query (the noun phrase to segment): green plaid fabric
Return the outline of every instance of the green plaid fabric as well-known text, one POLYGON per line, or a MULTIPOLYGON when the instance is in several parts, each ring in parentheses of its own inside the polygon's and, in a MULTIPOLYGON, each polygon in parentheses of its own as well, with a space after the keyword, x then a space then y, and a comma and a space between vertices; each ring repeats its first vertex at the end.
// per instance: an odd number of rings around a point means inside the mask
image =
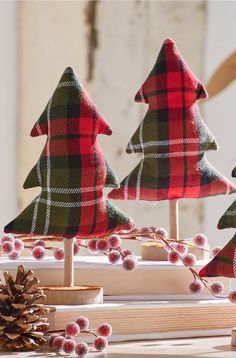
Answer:
POLYGON ((218 277, 216 276, 227 277, 236 278, 236 233, 234 236, 220 252, 204 267, 200 270, 199 275, 202 277, 218 277))
POLYGON ((226 211, 220 219, 217 226, 218 229, 232 228, 236 228, 236 199, 226 211))
POLYGON ((236 186, 229 181, 208 162, 205 156, 206 151, 217 149, 216 141, 204 123, 197 107, 197 101, 207 96, 204 87, 189 68, 179 53, 175 44, 171 39, 167 39, 164 43, 152 70, 135 97, 136 102, 148 103, 148 110, 144 118, 128 144, 127 153, 142 153, 143 157, 139 163, 122 181, 118 189, 113 189, 107 196, 112 199, 129 200, 167 200, 182 198, 198 198, 236 192, 236 186))
MULTIPOLYGON (((218 229, 232 228, 236 228, 236 199, 226 211, 220 219, 217 226, 218 229)), ((235 167, 232 172, 232 177, 236 177, 236 167, 235 167)))
POLYGON ((236 177, 236 167, 235 167, 232 172, 232 177, 236 177))
POLYGON ((66 237, 100 236, 106 233, 122 230, 130 230, 133 226, 132 220, 104 198, 103 187, 117 187, 118 185, 116 177, 104 157, 97 141, 97 134, 103 134, 110 135, 112 132, 108 124, 98 111, 79 82, 72 69, 68 67, 64 72, 54 93, 41 116, 34 126, 31 132, 31 136, 47 135, 47 140, 39 160, 29 174, 24 184, 24 189, 38 186, 42 188, 40 195, 18 216, 5 227, 5 232, 29 235, 46 235, 66 237))

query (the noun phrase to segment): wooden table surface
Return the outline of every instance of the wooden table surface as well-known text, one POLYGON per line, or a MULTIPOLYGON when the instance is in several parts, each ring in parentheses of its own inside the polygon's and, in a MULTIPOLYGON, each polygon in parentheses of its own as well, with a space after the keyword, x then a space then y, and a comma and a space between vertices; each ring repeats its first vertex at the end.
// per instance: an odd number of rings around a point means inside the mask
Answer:
MULTIPOLYGON (((179 358, 177 357, 186 358, 236 358, 236 347, 230 346, 231 337, 221 337, 211 338, 183 339, 153 341, 151 340, 110 344, 109 347, 105 353, 91 353, 86 356, 88 358, 162 358, 179 358)), ((41 351, 27 352, 0 352, 0 357, 32 358, 37 357, 44 358, 63 357, 63 355, 54 353, 54 352, 47 350, 39 350, 41 351)), ((64 356, 68 358, 69 354, 64 356)))

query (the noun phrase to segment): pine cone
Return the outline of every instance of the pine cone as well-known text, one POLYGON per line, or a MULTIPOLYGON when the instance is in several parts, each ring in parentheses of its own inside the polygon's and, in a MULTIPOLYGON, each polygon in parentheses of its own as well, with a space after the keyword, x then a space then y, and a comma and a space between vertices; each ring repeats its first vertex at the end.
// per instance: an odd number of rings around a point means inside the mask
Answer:
POLYGON ((46 317, 41 317, 48 313, 48 309, 42 304, 35 303, 37 300, 45 297, 42 290, 36 285, 40 282, 35 276, 34 278, 32 270, 26 271, 24 266, 21 264, 18 268, 15 281, 11 275, 7 272, 4 272, 5 284, 0 280, 0 348, 4 348, 10 350, 33 350, 38 348, 47 342, 44 336, 45 330, 49 325, 46 317))

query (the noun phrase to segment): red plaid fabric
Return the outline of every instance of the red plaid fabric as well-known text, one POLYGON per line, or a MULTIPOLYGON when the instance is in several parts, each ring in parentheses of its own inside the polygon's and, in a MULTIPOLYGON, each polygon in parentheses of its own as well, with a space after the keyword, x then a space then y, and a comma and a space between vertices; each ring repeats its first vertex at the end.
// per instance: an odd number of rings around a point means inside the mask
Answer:
POLYGON ((186 64, 178 52, 176 45, 171 39, 166 39, 163 45, 153 68, 145 82, 135 96, 135 101, 149 104, 148 110, 143 120, 129 142, 127 148, 127 153, 143 153, 143 158, 133 171, 121 182, 120 188, 112 190, 107 197, 114 199, 129 200, 160 200, 184 198, 198 198, 228 193, 236 191, 235 185, 231 183, 210 164, 205 157, 204 152, 217 149, 216 141, 204 123, 195 102, 207 96, 204 86, 199 81, 186 64))
POLYGON ((105 186, 118 187, 117 179, 105 159, 97 141, 97 134, 104 134, 110 135, 112 132, 109 126, 94 105, 80 84, 72 69, 68 67, 64 72, 58 85, 53 95, 39 119, 34 126, 31 132, 32 137, 47 134, 47 140, 39 160, 26 179, 24 184, 25 188, 40 186, 42 190, 39 196, 19 215, 5 227, 5 231, 16 234, 70 237, 97 236, 125 229, 129 231, 133 226, 132 220, 104 198, 103 191, 105 186))

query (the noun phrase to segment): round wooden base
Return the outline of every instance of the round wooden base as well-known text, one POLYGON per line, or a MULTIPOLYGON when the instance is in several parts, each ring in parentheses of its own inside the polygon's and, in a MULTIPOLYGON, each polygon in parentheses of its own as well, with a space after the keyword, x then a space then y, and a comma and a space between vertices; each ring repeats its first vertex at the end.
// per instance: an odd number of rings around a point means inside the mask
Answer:
MULTIPOLYGON (((165 250, 162 243, 149 242, 141 244, 141 256, 143 260, 163 261, 167 261, 167 257, 168 253, 165 250)), ((188 252, 194 254, 198 258, 196 259, 201 260, 209 258, 209 253, 195 247, 189 247, 189 248, 188 252)))
POLYGON ((46 299, 42 303, 50 305, 74 305, 95 304, 99 304, 103 302, 103 288, 95 286, 74 286, 70 287, 58 286, 45 286, 41 287, 46 295, 46 299))

